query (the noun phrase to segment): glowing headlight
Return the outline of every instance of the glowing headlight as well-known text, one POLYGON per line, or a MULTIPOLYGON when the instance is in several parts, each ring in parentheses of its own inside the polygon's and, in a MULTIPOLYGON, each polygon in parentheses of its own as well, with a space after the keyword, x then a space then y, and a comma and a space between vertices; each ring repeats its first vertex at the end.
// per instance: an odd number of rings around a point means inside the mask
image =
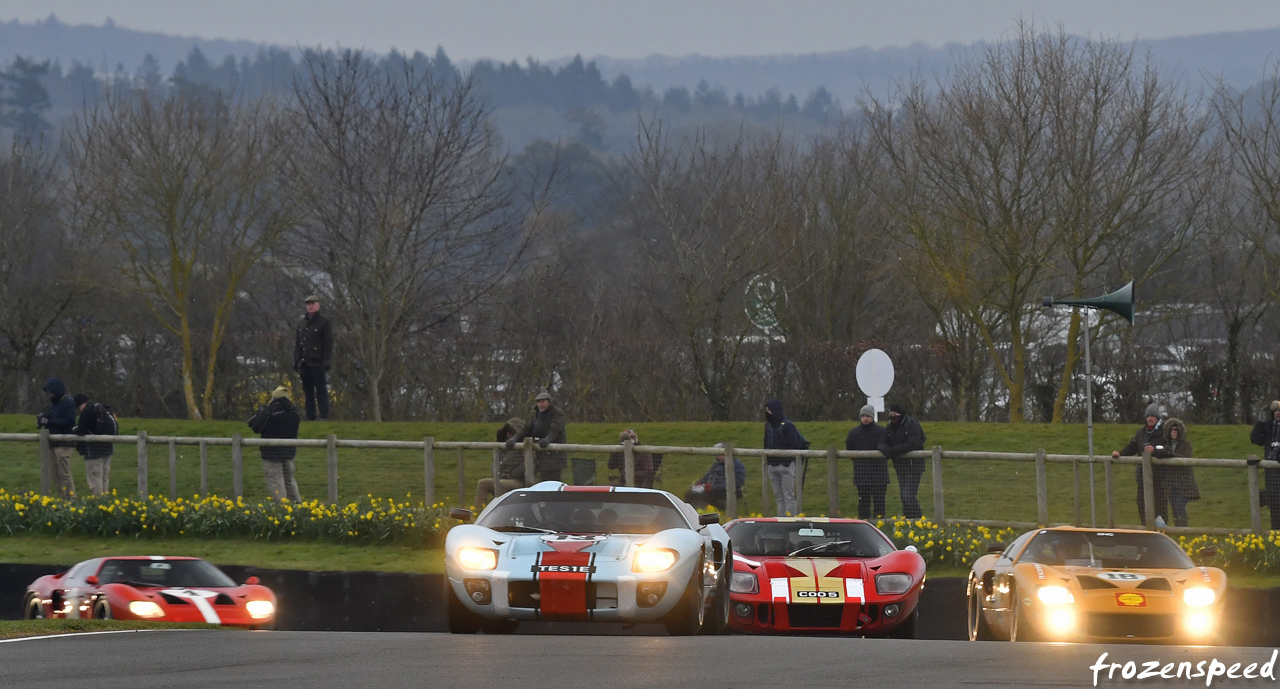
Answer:
POLYGON ((1190 607, 1203 607, 1213 605, 1217 597, 1213 589, 1197 587, 1195 588, 1188 588, 1184 590, 1184 603, 1190 607))
POLYGON ((734 572, 731 577, 730 586, 731 592, 749 594, 753 594, 758 592, 758 581, 755 574, 748 572, 734 572))
POLYGON ((1038 589, 1037 595, 1040 601, 1048 605, 1060 605, 1074 603, 1074 598, 1070 591, 1061 586, 1045 586, 1038 589))
POLYGON ((677 557, 674 551, 667 549, 654 549, 650 550, 641 550, 636 553, 632 568, 634 572, 650 573, 662 572, 670 568, 675 564, 677 557))
POLYGON ((261 619, 269 617, 274 613, 275 609, 274 605, 270 601, 262 600, 255 600, 246 603, 246 610, 250 616, 256 619, 261 619))
POLYGON ((148 618, 153 618, 162 617, 164 613, 160 606, 156 603, 151 601, 131 601, 128 606, 131 613, 139 617, 148 618))
POLYGON ((884 574, 878 574, 875 578, 875 584, 877 593, 881 595, 896 595, 904 593, 910 589, 912 583, 912 579, 911 575, 903 573, 886 573, 884 574))
POLYGON ((494 570, 497 565, 497 552, 491 549, 471 547, 462 547, 456 553, 456 558, 458 563, 462 568, 470 570, 494 570))

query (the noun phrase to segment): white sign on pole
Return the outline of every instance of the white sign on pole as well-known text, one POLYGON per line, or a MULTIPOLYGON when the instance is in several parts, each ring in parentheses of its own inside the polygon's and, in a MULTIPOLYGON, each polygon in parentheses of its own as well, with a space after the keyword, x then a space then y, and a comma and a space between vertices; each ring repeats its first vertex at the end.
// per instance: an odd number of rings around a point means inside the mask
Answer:
POLYGON ((860 357, 856 366, 856 378, 860 389, 868 398, 868 403, 878 412, 884 412, 884 395, 888 393, 894 381, 894 368, 889 356, 880 349, 870 349, 860 357))

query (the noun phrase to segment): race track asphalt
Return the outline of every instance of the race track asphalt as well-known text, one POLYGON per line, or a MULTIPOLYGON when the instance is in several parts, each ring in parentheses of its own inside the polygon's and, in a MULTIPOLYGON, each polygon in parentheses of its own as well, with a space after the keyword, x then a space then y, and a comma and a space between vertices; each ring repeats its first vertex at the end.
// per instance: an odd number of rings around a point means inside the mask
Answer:
MULTIPOLYGON (((1272 648, 1255 648, 982 643, 952 641, 730 636, 698 637, 575 635, 458 636, 422 633, 255 632, 201 631, 156 631, 52 637, 0 643, 0 668, 5 686, 29 688, 60 687, 115 689, 162 687, 298 688, 339 687, 539 688, 544 687, 667 688, 945 687, 1093 686, 1092 666, 1105 651, 1108 662, 1167 663, 1209 661, 1263 663, 1271 658, 1272 648)), ((1119 669, 1109 682, 1104 670, 1097 685, 1205 686, 1205 679, 1123 681, 1119 669)), ((1269 680, 1216 680, 1214 686, 1273 685, 1269 680)))

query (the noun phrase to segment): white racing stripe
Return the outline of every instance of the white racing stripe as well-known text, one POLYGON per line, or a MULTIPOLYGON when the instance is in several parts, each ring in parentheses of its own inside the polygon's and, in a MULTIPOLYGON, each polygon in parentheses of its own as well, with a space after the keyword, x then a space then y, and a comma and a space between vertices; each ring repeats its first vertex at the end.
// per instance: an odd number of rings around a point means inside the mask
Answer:
POLYGON ((185 589, 165 589, 161 593, 188 600, 197 607, 206 622, 214 624, 221 624, 221 620, 212 606, 210 599, 214 598, 219 594, 209 591, 185 589))

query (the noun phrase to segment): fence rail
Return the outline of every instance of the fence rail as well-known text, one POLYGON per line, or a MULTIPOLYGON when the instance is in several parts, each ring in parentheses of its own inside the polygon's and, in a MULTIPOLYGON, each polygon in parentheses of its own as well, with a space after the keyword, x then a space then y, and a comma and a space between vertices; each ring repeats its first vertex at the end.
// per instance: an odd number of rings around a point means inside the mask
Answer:
MULTIPOLYGON (((932 449, 906 454, 905 458, 929 460, 933 522, 996 527, 1030 528, 1061 523, 1117 527, 1115 465, 1141 467, 1141 480, 1145 490, 1145 528, 1155 528, 1155 470, 1160 467, 1192 467, 1244 473, 1250 528, 1165 526, 1171 533, 1243 534, 1264 533, 1258 487, 1258 468, 1280 470, 1280 463, 1250 459, 1122 457, 1050 454, 1041 450, 1031 453, 949 451, 935 445, 932 449), (1006 518, 948 516, 946 465, 958 466, 966 477, 979 462, 1034 466, 1035 520, 1006 518), (1085 517, 1083 467, 1102 465, 1105 522, 1100 525, 1085 517), (1050 466, 1070 465, 1071 519, 1052 519, 1050 466)), ((210 472, 209 447, 230 447, 233 498, 244 496, 243 448, 278 447, 310 448, 325 451, 328 501, 338 502, 339 458, 341 449, 413 450, 422 453, 422 484, 425 503, 435 504, 438 469, 450 462, 439 453, 456 451, 459 502, 465 501, 468 483, 466 452, 493 452, 488 472, 472 474, 473 479, 493 475, 496 492, 503 493, 498 477, 498 459, 504 443, 479 441, 440 441, 428 436, 419 441, 344 439, 331 435, 322 439, 279 439, 247 438, 237 434, 227 437, 153 436, 141 431, 135 435, 93 436, 57 435, 42 431, 38 433, 0 433, 0 443, 38 443, 40 455, 40 492, 51 495, 53 453, 50 442, 107 443, 136 446, 137 493, 142 497, 149 495, 150 447, 167 446, 169 497, 178 497, 178 447, 199 447, 200 496, 209 496, 210 472)), ((761 466, 761 512, 767 511, 770 491, 764 466, 769 457, 791 457, 803 460, 823 460, 826 466, 827 514, 835 516, 842 512, 838 460, 884 460, 878 451, 845 451, 832 446, 824 450, 768 450, 755 448, 634 445, 629 441, 619 445, 553 444, 544 449, 564 453, 621 453, 624 460, 620 483, 635 485, 635 453, 758 458, 761 466)), ((726 514, 730 519, 738 515, 736 472, 726 469, 726 514)), ((535 446, 529 438, 522 444, 526 477, 535 475, 535 446)), ((798 470, 796 481, 797 502, 803 506, 803 474, 798 470)), ((952 481, 953 495, 961 485, 972 489, 973 477, 952 481)), ((1052 481, 1053 488, 1061 494, 1059 480, 1052 481)))

